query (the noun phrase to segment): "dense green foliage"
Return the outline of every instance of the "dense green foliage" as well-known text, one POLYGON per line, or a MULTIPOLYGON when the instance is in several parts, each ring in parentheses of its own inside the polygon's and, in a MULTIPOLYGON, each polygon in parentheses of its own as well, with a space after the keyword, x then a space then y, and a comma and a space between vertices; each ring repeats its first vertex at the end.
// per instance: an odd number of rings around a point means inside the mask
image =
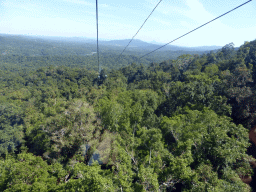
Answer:
POLYGON ((109 59, 99 76, 93 69, 94 61, 89 64, 82 56, 76 55, 57 56, 39 56, 32 61, 31 56, 1 56, 0 87, 0 191, 130 191, 214 191, 218 192, 251 191, 253 186, 246 185, 238 178, 244 175, 254 175, 249 162, 254 158, 255 154, 247 155, 247 149, 250 145, 248 135, 250 128, 255 125, 256 108, 255 102, 256 41, 247 42, 236 51, 231 43, 218 51, 200 55, 184 54, 175 59, 151 63, 146 65, 133 63, 129 65, 122 63, 118 65, 112 64, 113 56, 105 54, 109 59), (8 61, 11 65, 3 67, 3 63, 8 61), (51 62, 47 63, 44 57, 49 57, 51 62))

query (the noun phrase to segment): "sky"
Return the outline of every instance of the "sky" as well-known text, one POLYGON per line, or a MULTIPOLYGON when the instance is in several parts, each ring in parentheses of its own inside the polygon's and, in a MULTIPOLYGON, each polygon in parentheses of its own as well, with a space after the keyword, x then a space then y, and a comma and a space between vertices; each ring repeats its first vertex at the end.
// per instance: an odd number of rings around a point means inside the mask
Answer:
MULTIPOLYGON (((96 23, 96 0, 0 0, 0 33, 9 34, 45 36, 82 37, 93 38, 97 38, 96 23)), ((207 22, 244 3, 249 0, 162 0, 135 38, 148 42, 168 43, 207 22)), ((186 46, 190 47, 201 46, 212 46, 210 45, 223 46, 232 42, 238 47, 242 45, 246 41, 251 41, 256 39, 256 1, 252 1, 247 4, 220 18, 193 32, 184 37, 175 41, 170 45, 186 46)), ((107 40, 130 39, 134 36, 153 9, 160 0, 98 0, 99 36, 100 40, 107 40)))

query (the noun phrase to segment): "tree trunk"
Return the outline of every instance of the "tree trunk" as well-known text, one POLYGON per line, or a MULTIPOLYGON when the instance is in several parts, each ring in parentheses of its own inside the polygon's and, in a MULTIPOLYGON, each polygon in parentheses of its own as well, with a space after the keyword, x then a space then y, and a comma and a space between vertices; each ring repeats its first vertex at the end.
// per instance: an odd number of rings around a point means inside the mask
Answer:
POLYGON ((150 149, 150 154, 149 163, 150 165, 151 157, 151 147, 150 149))

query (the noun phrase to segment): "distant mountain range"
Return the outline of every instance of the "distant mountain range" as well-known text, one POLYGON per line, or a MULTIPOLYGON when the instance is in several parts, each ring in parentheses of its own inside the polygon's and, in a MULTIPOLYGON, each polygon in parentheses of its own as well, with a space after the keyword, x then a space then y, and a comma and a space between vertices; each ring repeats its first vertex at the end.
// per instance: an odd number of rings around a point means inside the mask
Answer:
MULTIPOLYGON (((14 36, 18 37, 33 40, 40 39, 44 41, 54 41, 63 42, 84 43, 96 44, 96 39, 89 38, 83 37, 63 37, 43 36, 34 36, 18 35, 0 34, 2 36, 14 36)), ((189 47, 172 45, 168 45, 158 50, 161 51, 208 51, 220 49, 223 48, 220 46, 207 46, 189 47)), ((134 39, 127 48, 128 49, 137 49, 150 50, 150 51, 158 48, 162 45, 164 45, 164 44, 153 41, 150 43, 138 39, 134 39)), ((122 40, 111 40, 107 41, 99 40, 99 45, 112 46, 123 48, 127 46, 130 41, 130 39, 126 39, 122 40)))
MULTIPOLYGON (((42 61, 43 65, 47 65, 49 64, 61 66, 64 62, 69 66, 79 66, 84 62, 91 66, 97 66, 97 48, 96 40, 84 37, 60 37, 38 36, 15 35, 5 34, 0 34, 0 64, 18 63, 25 65, 37 66, 37 61, 42 61)), ((107 41, 103 39, 99 41, 99 55, 102 66, 112 66, 112 68, 125 66, 133 62, 140 63, 147 65, 153 62, 156 63, 161 63, 161 62, 175 59, 184 54, 199 55, 206 54, 211 51, 216 52, 223 47, 217 46, 184 47, 173 45, 168 45, 160 49, 158 49, 161 45, 156 42, 150 43, 138 39, 134 39, 127 48, 125 52, 122 52, 131 40, 130 39, 116 40, 111 40, 107 41), (150 53, 157 49, 154 53, 150 53), (117 58, 121 60, 117 62, 117 58)))
MULTIPOLYGON (((166 46, 158 50, 161 51, 177 51, 181 50, 186 51, 207 51, 219 49, 223 48, 220 46, 208 46, 190 47, 186 47, 171 45, 166 45, 166 46)), ((134 39, 130 44, 128 48, 130 47, 137 48, 142 48, 152 50, 159 48, 161 45, 160 43, 149 43, 138 39, 134 39)), ((100 41, 100 44, 106 45, 119 46, 127 46, 127 45, 130 41, 130 39, 126 39, 124 40, 118 40, 104 41, 100 41)), ((161 44, 163 45, 165 44, 161 44)))

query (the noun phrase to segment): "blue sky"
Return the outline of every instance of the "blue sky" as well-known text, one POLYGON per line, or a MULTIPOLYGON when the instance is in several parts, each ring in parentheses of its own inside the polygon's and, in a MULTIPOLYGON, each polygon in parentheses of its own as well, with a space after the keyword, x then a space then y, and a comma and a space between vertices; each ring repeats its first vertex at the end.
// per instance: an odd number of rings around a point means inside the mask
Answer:
MULTIPOLYGON (((96 38, 96 27, 95 0, 1 0, 0 5, 0 33, 13 34, 56 36, 81 36, 91 38, 96 38)), ((153 41, 161 43, 167 43, 203 24, 226 12, 247 1, 248 0, 163 0, 151 16, 135 38, 148 42, 153 41)), ((228 43, 233 42, 237 48, 246 41, 251 41, 256 39, 256 1, 251 2, 190 34, 172 43, 172 45, 189 46, 205 46, 214 45, 223 46, 228 43)), ((99 38, 107 40, 118 39, 131 39, 159 1, 160 0, 98 0, 99 6, 99 38)))

